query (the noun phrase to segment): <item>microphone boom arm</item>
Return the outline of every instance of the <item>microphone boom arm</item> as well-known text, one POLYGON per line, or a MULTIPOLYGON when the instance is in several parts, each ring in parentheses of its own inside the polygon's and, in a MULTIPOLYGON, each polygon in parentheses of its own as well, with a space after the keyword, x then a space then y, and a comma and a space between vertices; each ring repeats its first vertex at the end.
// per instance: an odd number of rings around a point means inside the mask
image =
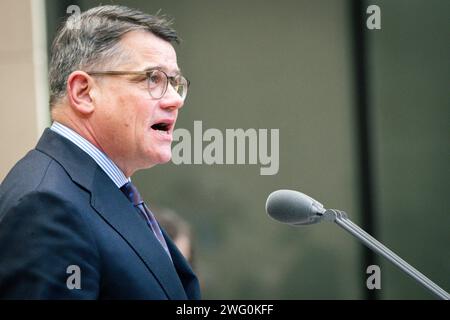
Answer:
POLYGON ((368 247, 380 254, 386 258, 433 293, 440 298, 446 300, 450 300, 450 295, 428 278, 397 255, 366 232, 350 220, 347 216, 345 212, 333 209, 329 209, 324 212, 317 215, 320 216, 325 220, 332 221, 334 222, 360 240, 368 247))

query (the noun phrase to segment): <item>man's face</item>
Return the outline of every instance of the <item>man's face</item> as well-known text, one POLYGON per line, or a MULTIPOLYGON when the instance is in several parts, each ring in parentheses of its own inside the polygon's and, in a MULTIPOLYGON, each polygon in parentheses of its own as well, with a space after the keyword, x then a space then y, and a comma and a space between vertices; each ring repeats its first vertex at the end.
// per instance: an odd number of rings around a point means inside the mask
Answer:
MULTIPOLYGON (((173 131, 179 108, 183 106, 183 100, 169 84, 165 95, 159 99, 155 99, 150 96, 145 76, 130 76, 107 76, 95 81, 98 85, 93 94, 95 109, 91 122, 91 126, 96 142, 100 147, 122 170, 126 176, 131 176, 136 170, 167 162, 171 159, 171 145, 173 131), (164 123, 168 125, 165 131, 155 129, 154 125, 164 123)), ((114 68, 114 71, 141 71, 151 68, 157 67, 164 71, 168 76, 175 76, 179 71, 175 50, 171 44, 146 31, 133 31, 126 34, 120 42, 122 48, 129 57, 126 62, 114 68)))

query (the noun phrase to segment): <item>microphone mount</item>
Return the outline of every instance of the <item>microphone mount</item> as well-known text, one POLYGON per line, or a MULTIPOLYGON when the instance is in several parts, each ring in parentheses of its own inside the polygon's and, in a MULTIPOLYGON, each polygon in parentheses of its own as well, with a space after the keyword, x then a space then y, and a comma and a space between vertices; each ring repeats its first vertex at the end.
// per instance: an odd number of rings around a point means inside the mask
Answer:
POLYGON ((359 240, 365 245, 390 261, 441 299, 450 300, 450 294, 448 293, 397 255, 350 220, 345 212, 335 209, 325 209, 321 203, 306 195, 300 192, 291 190, 279 190, 271 193, 268 197, 266 203, 266 210, 270 217, 281 222, 296 226, 314 224, 322 221, 322 220, 334 222, 359 240))
POLYGON ((335 222, 338 225, 358 239, 362 241, 365 245, 383 256, 406 273, 440 298, 444 300, 450 300, 450 295, 444 290, 393 252, 358 226, 352 222, 344 211, 333 209, 327 209, 322 213, 318 213, 317 217, 322 220, 335 222))

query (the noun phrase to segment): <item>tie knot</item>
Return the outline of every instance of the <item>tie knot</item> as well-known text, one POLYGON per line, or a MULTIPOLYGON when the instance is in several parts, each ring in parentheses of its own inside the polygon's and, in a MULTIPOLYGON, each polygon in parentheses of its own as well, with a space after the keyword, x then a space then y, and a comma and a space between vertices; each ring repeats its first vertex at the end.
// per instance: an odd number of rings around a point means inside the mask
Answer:
POLYGON ((120 188, 120 189, 126 196, 132 204, 136 206, 143 203, 142 197, 141 196, 137 189, 131 182, 127 182, 127 183, 120 188))

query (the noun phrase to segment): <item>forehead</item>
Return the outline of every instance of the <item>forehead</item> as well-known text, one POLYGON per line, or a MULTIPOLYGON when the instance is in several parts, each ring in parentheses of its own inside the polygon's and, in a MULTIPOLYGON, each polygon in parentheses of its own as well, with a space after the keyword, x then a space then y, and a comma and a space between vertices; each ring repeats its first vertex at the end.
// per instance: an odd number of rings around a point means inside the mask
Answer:
POLYGON ((174 72, 179 70, 177 63, 177 59, 175 50, 171 43, 162 39, 147 31, 141 30, 137 30, 135 31, 129 32, 123 36, 120 42, 122 49, 126 52, 129 57, 129 59, 126 64, 137 70, 143 70, 150 67, 159 67, 168 72, 174 72))

